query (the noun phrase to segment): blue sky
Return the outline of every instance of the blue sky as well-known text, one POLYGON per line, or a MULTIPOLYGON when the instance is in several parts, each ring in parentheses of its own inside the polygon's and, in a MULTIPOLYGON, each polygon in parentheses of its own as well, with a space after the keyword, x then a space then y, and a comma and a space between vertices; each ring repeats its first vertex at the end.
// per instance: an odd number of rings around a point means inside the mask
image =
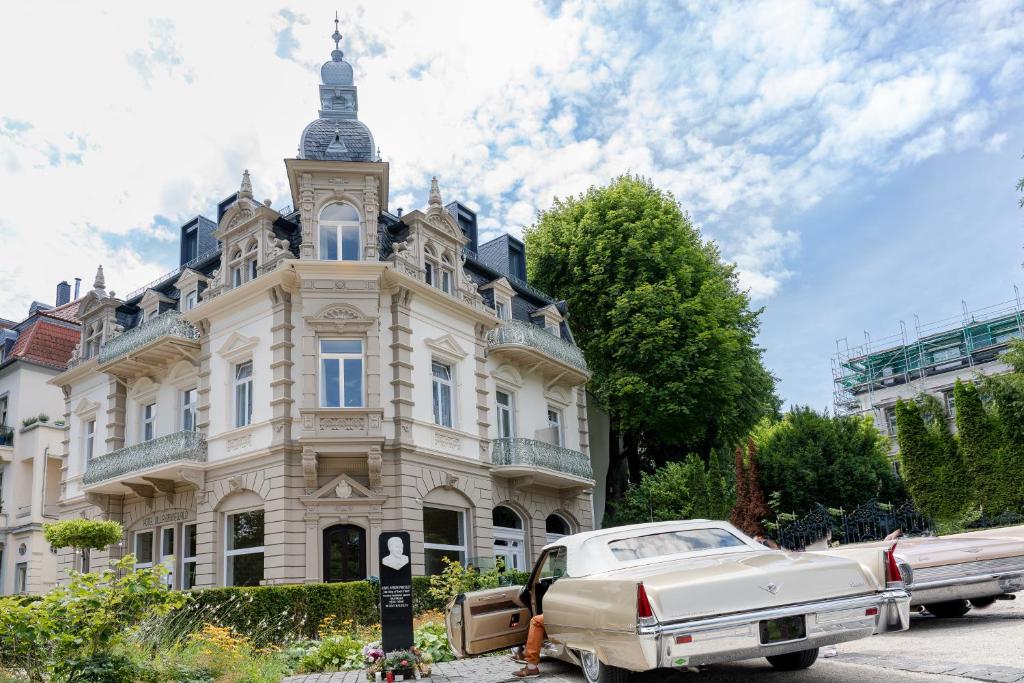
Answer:
MULTIPOLYGON (((1024 0, 914 3, 789 0, 751 3, 527 2, 345 3, 340 9, 344 51, 355 67, 362 119, 370 126, 392 171, 390 207, 425 205, 430 175, 438 175, 446 199, 458 198, 478 208, 485 233, 520 232, 540 207, 627 171, 645 175, 675 195, 738 270, 757 305, 766 307, 762 340, 785 402, 825 407, 831 402, 830 356, 838 337, 885 336, 918 314, 924 321, 959 314, 962 299, 977 307, 1009 299, 1021 277, 1023 211, 1016 208, 1013 186, 1024 170, 1024 0)), ((175 228, 197 213, 212 215, 216 201, 236 188, 243 167, 251 170, 257 194, 290 205, 282 158, 293 156, 300 131, 317 111, 317 67, 329 56, 332 3, 205 3, 187 0, 155 9, 142 3, 96 11, 79 3, 4 6, 0 19, 20 29, 1 49, 0 87, 8 96, 0 113, 0 184, 9 198, 0 212, 0 233, 9 247, 0 260, 0 317, 20 318, 31 299, 50 299, 56 281, 78 275, 88 281, 103 262, 109 287, 125 294, 175 265, 175 228), (54 15, 79 38, 72 47, 54 48, 54 15)))

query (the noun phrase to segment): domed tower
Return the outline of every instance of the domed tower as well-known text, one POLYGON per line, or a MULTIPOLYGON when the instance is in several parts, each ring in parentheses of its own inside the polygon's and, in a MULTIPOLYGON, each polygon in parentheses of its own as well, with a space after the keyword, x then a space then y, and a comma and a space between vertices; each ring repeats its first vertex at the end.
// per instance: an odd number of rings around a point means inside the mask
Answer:
POLYGON ((330 60, 321 67, 319 118, 308 124, 301 134, 297 158, 285 160, 293 202, 299 213, 301 240, 299 247, 299 260, 378 260, 378 231, 381 212, 387 210, 389 165, 379 159, 373 137, 368 128, 358 120, 358 101, 352 66, 346 61, 340 48, 341 37, 336 16, 333 38, 335 45, 330 60))
POLYGON ((367 126, 358 120, 358 98, 351 65, 345 61, 340 46, 342 36, 338 30, 338 20, 336 16, 333 37, 335 44, 330 60, 321 66, 321 82, 319 89, 321 106, 318 119, 307 125, 301 135, 298 151, 298 158, 303 159, 370 162, 378 160, 373 137, 367 126))

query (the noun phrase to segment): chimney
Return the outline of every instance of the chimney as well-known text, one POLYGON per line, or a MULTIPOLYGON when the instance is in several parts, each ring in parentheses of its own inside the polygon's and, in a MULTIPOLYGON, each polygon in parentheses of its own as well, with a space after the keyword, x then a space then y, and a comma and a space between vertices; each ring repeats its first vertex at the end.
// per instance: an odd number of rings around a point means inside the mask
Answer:
POLYGON ((61 281, 57 286, 56 291, 56 306, 59 307, 64 305, 70 302, 71 289, 69 284, 65 281, 61 281))
POLYGON ((400 207, 398 208, 397 209, 397 217, 400 218, 401 218, 403 213, 403 209, 400 207))
POLYGON ((77 300, 79 298, 81 279, 80 277, 74 277, 75 284, 74 289, 74 300, 77 300))

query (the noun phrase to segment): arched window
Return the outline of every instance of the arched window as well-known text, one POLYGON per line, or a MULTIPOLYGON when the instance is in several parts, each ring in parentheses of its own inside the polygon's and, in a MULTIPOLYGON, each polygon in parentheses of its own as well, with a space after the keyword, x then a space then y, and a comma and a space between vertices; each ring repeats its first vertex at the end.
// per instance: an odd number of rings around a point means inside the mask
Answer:
POLYGON ((88 359, 98 354, 102 343, 102 322, 98 322, 86 330, 83 359, 88 359))
POLYGON ((246 271, 248 280, 252 280, 257 277, 258 259, 258 244, 254 239, 247 248, 246 255, 246 271))
POLYGON ((442 264, 440 276, 440 290, 452 295, 453 289, 454 269, 451 257, 447 254, 442 255, 442 264))
POLYGON ((360 260, 361 248, 361 238, 360 217, 358 211, 349 204, 339 203, 332 203, 324 207, 320 214, 318 223, 319 227, 320 260, 360 260))
POLYGON ((526 550, 524 524, 520 515, 510 507, 501 505, 494 507, 492 515, 494 542, 494 556, 497 565, 507 568, 521 571, 526 569, 526 550))
POLYGON ((571 524, 563 517, 556 513, 552 513, 545 519, 546 535, 548 544, 572 533, 571 524))
POLYGON ((235 248, 231 253, 229 262, 231 287, 239 287, 243 282, 243 275, 242 252, 240 248, 235 248))
POLYGON ((432 248, 428 245, 425 249, 425 261, 424 265, 425 273, 425 283, 432 286, 437 286, 439 270, 440 270, 435 254, 432 248))

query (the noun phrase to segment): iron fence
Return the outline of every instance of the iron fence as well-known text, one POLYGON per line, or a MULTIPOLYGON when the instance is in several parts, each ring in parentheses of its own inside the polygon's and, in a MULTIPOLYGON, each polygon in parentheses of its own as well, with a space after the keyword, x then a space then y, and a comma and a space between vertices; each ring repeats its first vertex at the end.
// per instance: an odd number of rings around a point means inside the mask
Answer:
POLYGON ((910 502, 899 505, 871 500, 850 511, 826 507, 818 503, 806 516, 796 519, 777 518, 775 536, 780 546, 793 550, 802 550, 809 546, 823 542, 846 544, 881 540, 898 528, 907 536, 928 534, 933 532, 932 521, 916 510, 910 502))

